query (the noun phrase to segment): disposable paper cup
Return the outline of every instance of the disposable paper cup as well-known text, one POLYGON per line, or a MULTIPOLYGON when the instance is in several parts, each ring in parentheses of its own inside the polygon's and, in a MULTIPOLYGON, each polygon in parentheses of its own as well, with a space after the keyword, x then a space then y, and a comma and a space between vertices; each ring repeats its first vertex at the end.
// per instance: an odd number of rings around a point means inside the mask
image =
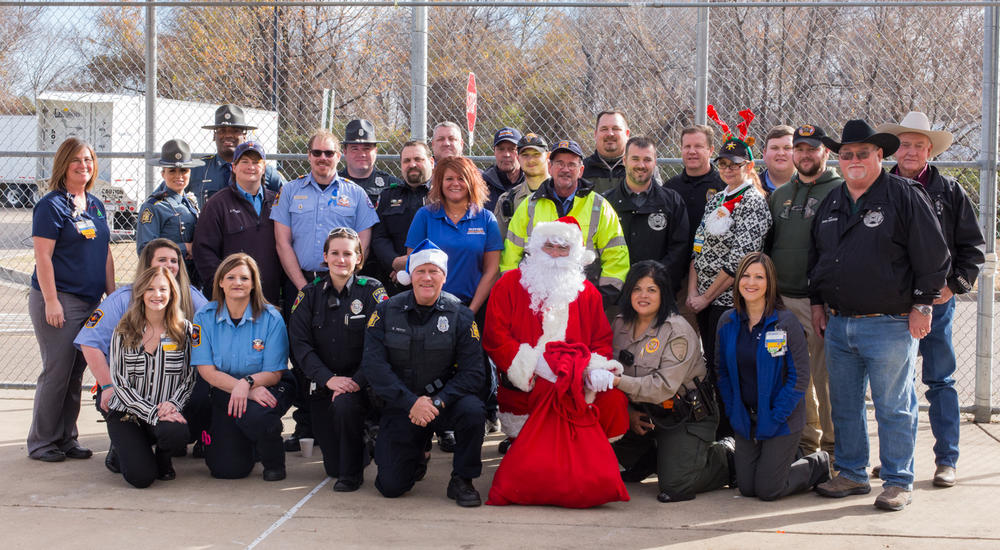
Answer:
POLYGON ((301 451, 301 455, 304 457, 312 457, 314 448, 314 438, 300 438, 299 443, 301 451))

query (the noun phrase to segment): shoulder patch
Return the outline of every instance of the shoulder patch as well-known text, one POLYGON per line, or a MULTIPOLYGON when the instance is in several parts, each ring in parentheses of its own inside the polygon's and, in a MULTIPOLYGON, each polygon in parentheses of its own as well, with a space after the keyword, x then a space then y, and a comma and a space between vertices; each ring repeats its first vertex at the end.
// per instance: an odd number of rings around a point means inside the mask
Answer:
POLYGON ((480 333, 477 324, 474 320, 471 325, 471 329, 470 330, 471 336, 473 339, 480 340, 480 333))
POLYGON ((152 209, 148 207, 142 211, 140 219, 140 223, 144 224, 148 224, 152 222, 153 216, 152 209))
POLYGON ((291 308, 291 312, 295 313, 294 312, 297 308, 301 301, 304 297, 304 291, 299 290, 297 294, 296 298, 291 308))
POLYGON ((101 309, 96 309, 88 319, 85 324, 85 328, 94 328, 100 321, 104 314, 101 309))
POLYGON ((688 341, 682 337, 678 337, 669 341, 668 345, 674 358, 678 361, 683 361, 687 355, 688 351, 688 341))
POLYGON ((191 332, 191 341, 192 347, 196 347, 200 346, 201 342, 201 326, 198 324, 193 324, 191 332))
POLYGON ((378 321, 380 319, 378 315, 377 311, 373 312, 368 321, 367 326, 369 328, 373 327, 378 321))
POLYGON ((388 296, 384 288, 380 286, 375 289, 372 295, 376 302, 380 302, 388 300, 388 296))

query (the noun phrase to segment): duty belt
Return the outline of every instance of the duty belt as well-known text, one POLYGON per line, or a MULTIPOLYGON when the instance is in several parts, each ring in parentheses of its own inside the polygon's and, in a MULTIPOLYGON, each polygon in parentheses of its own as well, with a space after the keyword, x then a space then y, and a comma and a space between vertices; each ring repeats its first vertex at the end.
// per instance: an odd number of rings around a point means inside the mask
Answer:
POLYGON ((852 318, 871 318, 878 317, 886 315, 895 315, 901 317, 908 317, 909 313, 893 314, 876 313, 868 314, 853 314, 832 308, 829 309, 830 314, 836 316, 852 318))

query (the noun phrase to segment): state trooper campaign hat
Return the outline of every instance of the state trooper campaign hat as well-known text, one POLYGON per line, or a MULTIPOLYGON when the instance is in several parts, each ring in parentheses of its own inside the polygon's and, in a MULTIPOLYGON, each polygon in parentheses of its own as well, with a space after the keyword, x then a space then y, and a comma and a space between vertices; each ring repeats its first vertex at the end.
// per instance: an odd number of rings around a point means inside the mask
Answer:
POLYGON ((839 152, 840 147, 844 144, 861 143, 869 143, 881 148, 884 158, 892 155, 898 148, 900 144, 899 138, 890 133, 878 133, 867 123, 863 120, 856 119, 847 121, 843 129, 840 143, 828 137, 823 138, 823 143, 834 152, 839 152))
POLYGON ((345 138, 342 145, 357 144, 370 144, 385 143, 385 141, 375 140, 375 133, 373 123, 365 119, 353 119, 347 125, 345 131, 345 138))
POLYGON ((151 159, 147 161, 148 165, 156 166, 182 168, 191 168, 205 165, 204 162, 198 159, 192 159, 190 147, 184 140, 174 139, 164 143, 161 149, 160 157, 156 159, 151 159))
POLYGON ((517 149, 519 153, 526 149, 532 149, 545 154, 548 150, 548 145, 542 137, 533 133, 527 133, 517 142, 517 149))
POLYGON ((804 124, 799 126, 793 133, 793 146, 801 143, 805 143, 812 147, 818 147, 823 145, 823 139, 827 137, 823 128, 815 125, 804 124))
POLYGON ((265 152, 261 143, 256 141, 247 141, 237 146, 234 152, 232 164, 236 164, 239 160, 241 156, 249 152, 255 152, 260 155, 261 160, 266 160, 265 152))
POLYGON ((575 141, 569 140, 561 140, 553 145, 551 151, 551 156, 553 156, 557 153, 562 151, 569 152, 583 159, 584 155, 580 146, 575 141))
POLYGON ((246 124, 243 111, 240 107, 230 104, 224 104, 215 111, 215 123, 210 125, 203 126, 202 129, 207 129, 214 130, 225 127, 229 127, 247 130, 254 130, 258 127, 246 124))
POLYGON ((493 139, 493 146, 495 147, 502 142, 507 141, 517 145, 521 139, 522 135, 520 131, 514 128, 508 127, 504 127, 496 132, 493 139))

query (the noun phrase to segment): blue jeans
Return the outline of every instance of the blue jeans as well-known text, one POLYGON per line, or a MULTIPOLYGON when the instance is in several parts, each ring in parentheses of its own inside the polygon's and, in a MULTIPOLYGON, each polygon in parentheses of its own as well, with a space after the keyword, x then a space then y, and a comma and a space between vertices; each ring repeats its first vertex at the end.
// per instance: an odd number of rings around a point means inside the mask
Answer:
POLYGON ((922 380, 927 387, 926 396, 929 403, 929 418, 932 432, 935 439, 934 451, 936 464, 955 467, 959 455, 960 411, 958 397, 953 376, 956 369, 956 360, 952 340, 952 325, 955 308, 955 297, 947 302, 933 307, 932 327, 930 333, 919 342, 919 353, 923 357, 922 380))
POLYGON ((830 316, 825 335, 825 344, 833 420, 835 431, 835 461, 841 475, 850 480, 861 483, 868 481, 869 445, 865 405, 865 389, 869 380, 877 419, 881 470, 880 477, 886 486, 897 486, 912 490, 918 407, 913 380, 918 341, 910 336, 907 317, 883 315, 878 317, 860 318, 830 316))

